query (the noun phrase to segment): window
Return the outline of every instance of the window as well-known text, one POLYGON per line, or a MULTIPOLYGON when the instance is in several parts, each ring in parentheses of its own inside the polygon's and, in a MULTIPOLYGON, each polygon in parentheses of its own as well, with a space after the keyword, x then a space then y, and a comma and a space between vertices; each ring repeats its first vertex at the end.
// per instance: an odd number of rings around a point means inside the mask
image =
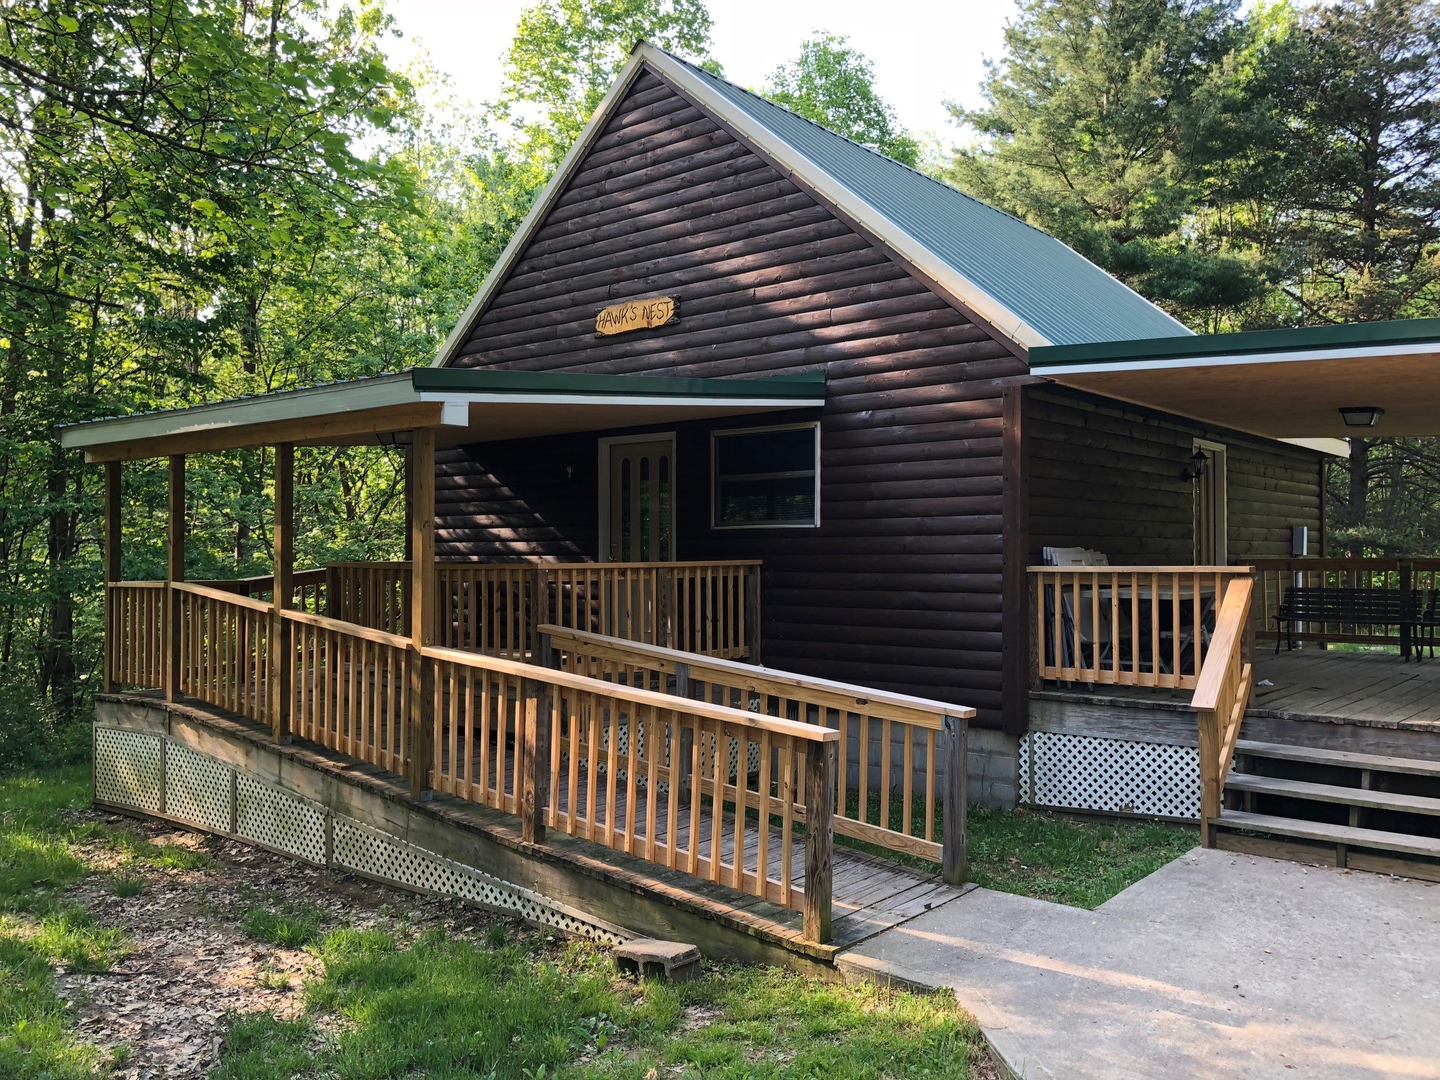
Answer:
POLYGON ((819 424, 811 423, 801 425, 712 432, 712 527, 717 528, 816 527, 819 523, 819 424))

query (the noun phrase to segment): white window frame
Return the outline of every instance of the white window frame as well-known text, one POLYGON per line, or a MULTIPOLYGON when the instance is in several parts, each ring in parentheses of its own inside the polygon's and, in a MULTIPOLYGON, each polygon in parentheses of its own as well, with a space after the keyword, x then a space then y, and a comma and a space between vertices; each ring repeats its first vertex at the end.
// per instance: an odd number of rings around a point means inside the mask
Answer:
MULTIPOLYGON (((710 524, 713 531, 765 529, 815 529, 821 526, 821 445, 819 420, 794 423, 740 428, 717 429, 710 432, 710 524), (813 520, 809 522, 784 522, 721 524, 718 520, 718 460, 717 441, 723 437, 803 429, 813 430, 814 456, 814 477, 813 520)), ((785 478, 805 474, 802 472, 779 472, 781 473, 747 474, 746 479, 785 478)))
POLYGON ((658 432, 598 438, 598 469, 597 473, 599 517, 597 539, 599 562, 609 562, 609 524, 611 481, 611 447, 620 444, 668 441, 670 445, 672 537, 671 561, 678 561, 678 531, 677 525, 678 487, 678 473, 676 467, 676 432, 672 430, 658 432))

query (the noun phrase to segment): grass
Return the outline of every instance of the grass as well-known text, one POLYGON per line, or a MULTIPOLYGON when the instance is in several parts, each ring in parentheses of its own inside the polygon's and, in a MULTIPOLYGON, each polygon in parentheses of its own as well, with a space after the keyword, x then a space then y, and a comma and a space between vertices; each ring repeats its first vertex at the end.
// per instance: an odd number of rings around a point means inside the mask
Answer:
POLYGON ((304 905, 287 904, 275 905, 268 904, 249 908, 243 917, 242 924, 246 934, 254 939, 288 948, 303 948, 319 939, 322 914, 319 909, 304 905))
MULTIPOLYGON (((1047 811, 1024 809, 1009 810, 969 807, 967 814, 968 879, 984 887, 1092 909, 1198 844, 1197 831, 1157 820, 1090 820, 1047 811)), ((931 872, 940 871, 937 863, 838 835, 834 843, 866 851, 931 872)), ((895 796, 889 808, 889 828, 924 836, 924 808, 922 799, 914 799, 911 828, 903 831, 903 803, 895 796)), ((868 821, 880 821, 879 796, 870 794, 868 821)), ((938 841, 943 839, 942 814, 937 806, 932 835, 938 841)), ((855 816, 859 808, 858 795, 852 790, 847 797, 847 814, 855 816)))
POLYGON ((643 1080, 663 1070, 712 1077, 968 1077, 982 1052, 979 1031, 951 999, 833 985, 764 967, 724 967, 688 984, 638 983, 619 979, 601 953, 585 945, 543 946, 533 937, 494 948, 432 934, 403 949, 383 931, 339 930, 317 945, 324 976, 308 988, 308 1015, 288 1022, 261 1015, 236 1019, 226 1039, 212 1080, 287 1080, 300 1071, 351 1080, 417 1076, 447 1080, 538 1080, 548 1077, 611 1077, 643 1080), (340 1017, 332 1035, 321 1037, 319 1019, 329 1013, 340 1017))
POLYGON ((1043 811, 1019 809, 1014 812, 971 807, 968 816, 969 879, 984 887, 1092 909, 1197 845, 1196 831, 1157 821, 1104 822, 1078 819, 1043 811))
POLYGON ((63 809, 89 801, 89 769, 70 768, 0 778, 0 939, 0 1076, 22 1080, 69 1080, 92 1076, 108 1064, 108 1055, 75 1037, 68 1029, 69 1011, 55 990, 53 965, 59 963, 73 970, 102 971, 125 953, 121 934, 97 926, 85 910, 60 899, 64 889, 86 877, 90 870, 72 848, 75 830, 64 820, 63 809))

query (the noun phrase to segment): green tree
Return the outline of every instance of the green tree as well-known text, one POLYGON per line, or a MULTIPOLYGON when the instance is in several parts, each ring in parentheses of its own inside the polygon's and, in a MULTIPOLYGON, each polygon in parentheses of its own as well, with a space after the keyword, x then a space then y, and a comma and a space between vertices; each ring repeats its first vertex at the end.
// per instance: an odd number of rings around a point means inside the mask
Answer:
MULTIPOLYGON (((539 187, 562 158, 593 113, 637 42, 642 40, 698 63, 709 60, 711 18, 703 0, 541 0, 522 14, 506 56, 500 106, 525 136, 523 157, 534 165, 530 185, 539 187)), ((712 60, 706 67, 718 71, 712 60)))
POLYGON ((1201 237, 1187 231, 1198 209, 1222 202, 1236 159, 1254 153, 1268 113, 1256 110, 1246 82, 1264 65, 1250 27, 1237 18, 1237 0, 1021 0, 1018 17, 1006 27, 1004 58, 990 63, 983 89, 987 105, 972 111, 950 104, 951 115, 980 134, 980 145, 957 154, 942 178, 1045 229, 1182 318, 1205 326, 1217 311, 1234 310, 1266 294, 1275 269, 1250 251, 1234 249, 1219 231, 1201 237))
MULTIPOLYGON (((1277 194, 1291 209, 1285 220, 1287 243, 1304 256, 1300 271, 1285 282, 1285 293, 1306 322, 1350 322, 1440 315, 1440 4, 1410 0, 1343 0, 1303 11, 1297 19, 1285 112, 1291 120, 1283 155, 1289 185, 1277 194)), ((1378 552, 1391 555, 1435 551, 1440 542, 1440 440, 1355 437, 1349 458, 1331 484, 1336 540, 1352 553, 1378 552)))
MULTIPOLYGON (((229 368, 226 345, 260 283, 292 251, 343 231, 370 206, 405 198, 405 176, 357 151, 358 141, 390 131, 409 96, 405 82, 387 68, 376 44, 385 17, 372 5, 329 11, 317 3, 257 5, 223 0, 187 5, 174 0, 78 1, 62 4, 15 3, 0 8, 0 169, 5 185, 0 207, 0 416, 0 692, 9 702, 33 694, 62 718, 73 712, 93 661, 97 621, 96 475, 52 439, 56 423, 189 401, 222 386, 227 392, 262 388, 253 371, 229 368)), ((253 464, 241 462, 232 473, 254 476, 253 464)))
POLYGON ((847 37, 820 30, 802 43, 799 57, 774 69, 762 90, 767 98, 837 133, 914 168, 920 156, 920 144, 899 123, 892 108, 875 91, 873 64, 864 54, 849 45, 847 37))

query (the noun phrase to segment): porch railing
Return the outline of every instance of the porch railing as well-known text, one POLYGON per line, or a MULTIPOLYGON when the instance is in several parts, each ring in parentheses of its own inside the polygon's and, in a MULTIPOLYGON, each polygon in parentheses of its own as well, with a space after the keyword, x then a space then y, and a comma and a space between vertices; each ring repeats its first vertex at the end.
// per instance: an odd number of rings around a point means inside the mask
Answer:
POLYGON ((802 911, 806 938, 820 943, 830 940, 833 822, 839 732, 826 726, 474 652, 415 645, 413 639, 303 611, 281 610, 255 598, 197 583, 118 583, 108 589, 112 620, 107 669, 121 684, 166 687, 267 725, 280 737, 292 734, 411 779, 412 794, 429 787, 519 815, 526 840, 539 840, 547 826, 802 911))
MULTIPOLYGON (((649 563, 521 563, 437 562, 438 616, 437 641, 442 645, 521 661, 534 651, 536 626, 549 623, 721 657, 759 658, 759 561, 728 561, 649 563)), ((410 572, 408 563, 335 563, 327 567, 327 615, 392 633, 406 633, 410 572)))
MULTIPOLYGON (((1414 590, 1428 592, 1440 589, 1440 558, 1314 558, 1250 559, 1256 583, 1252 618, 1257 639, 1275 642, 1278 633, 1275 618, 1287 590, 1293 587, 1316 588, 1350 588, 1366 590, 1414 590)), ((1295 627, 1294 637, 1309 643, 1346 643, 1399 646, 1404 644, 1404 628, 1397 626, 1306 622, 1295 627)))
POLYGON ((164 646, 165 606, 167 595, 164 581, 131 581, 106 584, 106 601, 108 612, 107 627, 110 637, 106 649, 106 683, 143 687, 161 687, 165 663, 164 646))
POLYGON ((1195 689, 1215 632, 1217 610, 1229 582, 1251 576, 1249 566, 1031 566, 1032 679, 1112 685, 1195 689))
POLYGON ((1224 789, 1239 732, 1253 689, 1254 642, 1251 619, 1252 596, 1256 588, 1252 579, 1244 577, 1228 581, 1216 618, 1214 635, 1190 706, 1197 714, 1201 797, 1201 822, 1204 847, 1214 846, 1212 819, 1220 816, 1224 789))
MULTIPOLYGON (((739 709, 753 715, 774 717, 836 730, 840 743, 833 810, 835 832, 896 852, 940 862, 948 880, 959 883, 965 875, 965 759, 968 723, 974 709, 784 672, 547 625, 540 627, 542 661, 574 674, 739 709), (945 815, 936 841, 937 808, 945 815)), ((773 806, 772 785, 785 782, 791 774, 772 771, 768 748, 734 745, 729 750, 746 768, 731 770, 722 796, 738 807, 783 814, 788 829, 791 806, 773 806)), ((709 776, 712 762, 707 755, 699 764, 698 775, 709 776)), ((805 789, 804 763, 800 763, 796 791, 805 789)), ((804 821, 808 803, 793 808, 797 820, 804 821)))

